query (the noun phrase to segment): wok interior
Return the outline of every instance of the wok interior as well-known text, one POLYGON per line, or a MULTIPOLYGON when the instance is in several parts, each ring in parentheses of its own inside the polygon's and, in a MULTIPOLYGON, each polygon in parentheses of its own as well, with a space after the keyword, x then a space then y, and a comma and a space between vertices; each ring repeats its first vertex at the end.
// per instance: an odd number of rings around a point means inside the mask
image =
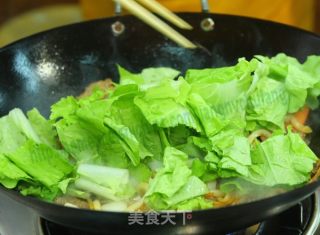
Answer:
MULTIPOLYGON (((62 97, 69 95, 78 95, 90 82, 107 78, 118 79, 116 63, 132 71, 137 72, 146 67, 155 67, 162 66, 171 67, 184 71, 189 68, 202 68, 234 65, 239 57, 251 58, 257 54, 272 56, 280 52, 296 57, 302 62, 309 54, 320 54, 320 39, 312 34, 281 25, 257 20, 231 16, 211 15, 217 24, 213 32, 204 32, 198 27, 201 21, 205 16, 201 14, 183 14, 182 16, 196 28, 189 32, 182 32, 188 37, 205 48, 190 50, 179 47, 139 21, 132 17, 114 18, 89 22, 65 27, 33 36, 4 48, 0 52, 0 115, 6 115, 11 108, 19 107, 26 111, 36 106, 42 114, 49 115, 50 105, 62 97), (118 19, 127 27, 125 33, 119 36, 113 36, 110 25, 118 19)), ((311 147, 319 157, 320 155, 319 136, 320 126, 319 111, 315 110, 310 116, 309 123, 314 131, 311 136, 311 147)))

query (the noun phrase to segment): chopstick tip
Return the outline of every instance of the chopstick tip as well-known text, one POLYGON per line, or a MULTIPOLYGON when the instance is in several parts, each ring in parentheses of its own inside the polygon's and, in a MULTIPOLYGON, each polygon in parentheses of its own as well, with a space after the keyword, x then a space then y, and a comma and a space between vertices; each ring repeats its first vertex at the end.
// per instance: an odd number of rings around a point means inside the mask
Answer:
POLYGON ((181 28, 188 30, 193 30, 193 26, 189 25, 191 24, 187 24, 182 27, 181 28))

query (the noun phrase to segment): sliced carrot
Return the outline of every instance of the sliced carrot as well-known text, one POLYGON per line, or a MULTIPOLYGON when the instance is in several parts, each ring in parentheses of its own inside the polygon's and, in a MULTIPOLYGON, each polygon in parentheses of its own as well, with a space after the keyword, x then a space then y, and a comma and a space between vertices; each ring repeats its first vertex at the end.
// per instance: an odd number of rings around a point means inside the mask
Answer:
POLYGON ((294 115, 295 119, 300 123, 303 125, 304 125, 307 120, 310 110, 306 105, 305 107, 300 110, 296 113, 294 115))

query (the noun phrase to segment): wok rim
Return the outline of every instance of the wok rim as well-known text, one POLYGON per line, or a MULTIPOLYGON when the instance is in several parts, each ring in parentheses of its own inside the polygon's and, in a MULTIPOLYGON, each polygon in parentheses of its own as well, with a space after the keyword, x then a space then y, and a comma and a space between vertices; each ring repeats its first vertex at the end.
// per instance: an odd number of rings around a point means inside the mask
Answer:
MULTIPOLYGON (((88 25, 103 22, 123 19, 127 20, 136 19, 133 15, 125 15, 123 16, 115 16, 89 20, 73 23, 68 24, 39 32, 20 39, 14 41, 0 48, 0 53, 3 51, 8 50, 15 47, 22 43, 44 36, 47 34, 57 32, 55 31, 63 30, 67 29, 71 27, 81 27, 81 25, 88 25)), ((247 16, 236 15, 230 14, 214 13, 180 12, 176 13, 182 17, 185 16, 201 15, 205 18, 206 17, 215 17, 215 16, 223 18, 235 18, 242 19, 263 24, 275 25, 277 27, 282 27, 288 29, 295 30, 313 37, 320 38, 320 36, 314 32, 283 23, 274 21, 256 18, 247 16)), ((149 28, 151 26, 145 25, 149 28)))

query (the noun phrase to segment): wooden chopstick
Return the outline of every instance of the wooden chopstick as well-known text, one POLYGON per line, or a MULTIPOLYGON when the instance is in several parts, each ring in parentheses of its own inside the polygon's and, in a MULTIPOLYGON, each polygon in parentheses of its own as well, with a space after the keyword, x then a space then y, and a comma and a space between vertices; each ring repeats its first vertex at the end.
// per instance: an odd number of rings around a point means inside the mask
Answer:
POLYGON ((183 47, 190 48, 196 48, 197 46, 178 32, 157 17, 149 11, 133 0, 115 0, 113 1, 118 1, 122 6, 124 8, 143 21, 161 33, 177 43, 178 44, 183 47))
POLYGON ((191 30, 193 27, 188 23, 178 16, 171 11, 155 0, 136 0, 148 8, 152 11, 158 14, 167 20, 179 27, 183 29, 186 29, 191 30))

